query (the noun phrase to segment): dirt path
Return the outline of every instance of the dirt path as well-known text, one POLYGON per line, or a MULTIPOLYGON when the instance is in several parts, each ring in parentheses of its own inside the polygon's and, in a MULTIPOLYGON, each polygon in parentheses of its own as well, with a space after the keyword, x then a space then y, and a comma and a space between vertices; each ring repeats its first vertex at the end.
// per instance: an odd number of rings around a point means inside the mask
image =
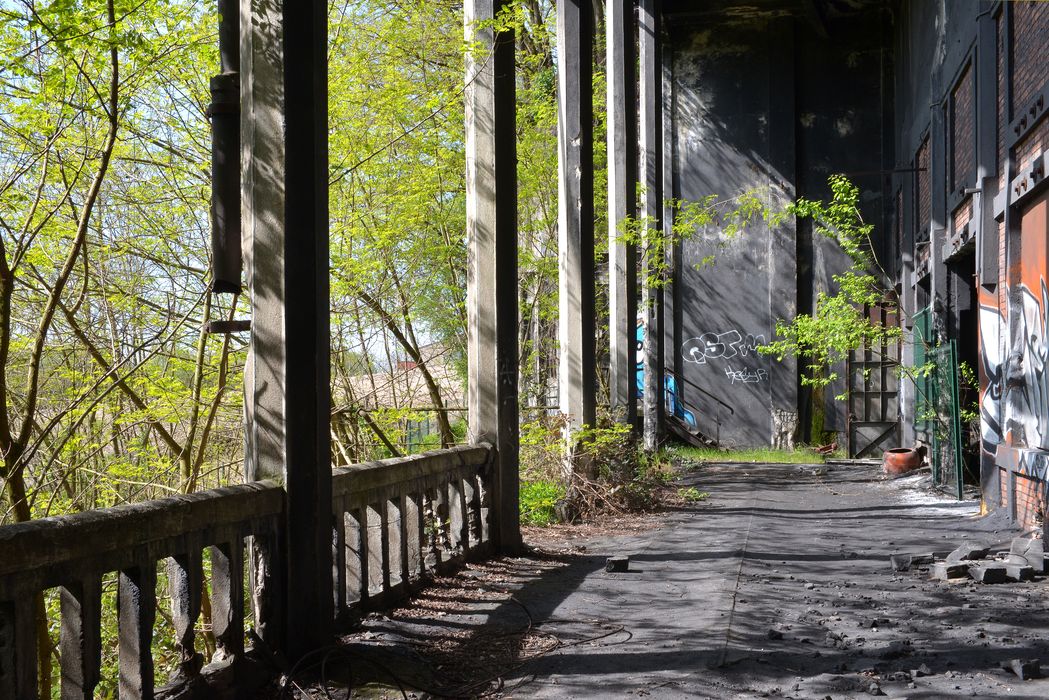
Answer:
POLYGON ((993 524, 975 517, 976 504, 954 502, 910 489, 913 480, 886 481, 871 467, 734 466, 707 466, 685 477, 685 484, 710 493, 708 500, 678 511, 628 523, 630 533, 618 536, 582 529, 572 542, 561 536, 535 542, 559 553, 493 561, 439 582, 408 607, 368 619, 363 632, 344 640, 351 654, 386 654, 381 663, 358 662, 357 682, 368 676, 389 688, 399 683, 448 695, 533 698, 656 697, 754 698, 943 697, 1049 697, 1049 680, 1020 681, 1000 666, 1013 658, 1040 658, 1049 668, 1049 581, 991 586, 931 582, 919 573, 893 574, 888 562, 891 553, 949 549, 966 538, 1007 539, 1012 533, 994 533, 993 524), (606 556, 630 555, 629 573, 605 573, 606 556))

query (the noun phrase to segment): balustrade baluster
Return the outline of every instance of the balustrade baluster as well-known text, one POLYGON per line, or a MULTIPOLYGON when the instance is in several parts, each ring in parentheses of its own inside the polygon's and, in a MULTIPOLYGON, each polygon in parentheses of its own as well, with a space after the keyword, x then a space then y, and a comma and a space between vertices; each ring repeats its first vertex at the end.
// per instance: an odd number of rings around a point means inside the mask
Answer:
POLYGON ((154 694, 154 669, 151 646, 156 609, 156 565, 150 562, 120 572, 118 587, 118 640, 119 688, 120 697, 150 700, 154 694))
POLYGON ((37 653, 35 615, 36 611, 36 595, 26 594, 9 603, 0 603, 0 698, 12 698, 12 700, 37 700, 37 653))
POLYGON ((420 577, 426 575, 426 565, 427 547, 428 539, 426 517, 427 501, 425 491, 420 491, 415 495, 416 510, 415 514, 416 530, 416 540, 418 548, 418 569, 420 577))
POLYGON ((456 478, 453 485, 458 506, 458 529, 459 545, 464 556, 466 555, 469 550, 471 545, 469 532, 470 522, 465 480, 461 478, 456 478))
POLYGON ((451 480, 443 485, 441 491, 446 503, 449 555, 453 557, 462 551, 461 535, 463 518, 460 509, 460 502, 456 480, 451 480))
POLYGON ((445 500, 441 494, 442 488, 428 490, 429 516, 431 524, 430 543, 430 550, 434 557, 434 565, 435 571, 439 571, 446 558, 445 553, 446 534, 445 517, 447 511, 445 500))
POLYGON ((398 530, 401 586, 406 593, 410 584, 411 570, 409 558, 409 521, 408 498, 406 493, 402 492, 398 498, 398 506, 399 517, 398 530))
POLYGON ((333 513, 333 582, 334 610, 336 618, 343 615, 347 608, 347 587, 348 577, 346 552, 347 542, 346 532, 345 499, 337 499, 333 513))
POLYGON ((258 534, 251 538, 251 554, 253 561, 252 599, 256 632, 266 644, 275 649, 281 646, 283 631, 280 621, 283 598, 280 559, 282 555, 277 532, 258 534))
POLYGON ((243 541, 239 539, 209 547, 212 565, 212 584, 211 589, 212 629, 216 644, 216 660, 225 660, 236 657, 243 653, 244 639, 243 541))
POLYGON ((383 498, 379 505, 379 526, 381 557, 381 570, 382 592, 385 595, 389 594, 391 587, 391 550, 389 520, 389 499, 383 498))
POLYGON ((185 554, 176 555, 168 559, 168 585, 172 608, 172 619, 175 631, 176 643, 180 653, 179 676, 186 678, 198 675, 203 663, 203 656, 195 651, 195 625, 200 614, 203 577, 202 558, 200 548, 193 547, 185 554))
POLYGON ((61 589, 61 622, 60 643, 61 665, 61 700, 91 700, 94 696, 94 690, 100 679, 101 657, 101 580, 97 577, 90 577, 61 589))
POLYGON ((371 548, 368 506, 363 506, 358 509, 356 517, 358 523, 359 541, 360 575, 360 602, 365 606, 370 596, 370 570, 371 548))
POLYGON ((468 481, 470 489, 469 512, 469 517, 471 536, 474 546, 481 545, 484 541, 482 526, 481 495, 480 480, 480 476, 474 475, 468 481))

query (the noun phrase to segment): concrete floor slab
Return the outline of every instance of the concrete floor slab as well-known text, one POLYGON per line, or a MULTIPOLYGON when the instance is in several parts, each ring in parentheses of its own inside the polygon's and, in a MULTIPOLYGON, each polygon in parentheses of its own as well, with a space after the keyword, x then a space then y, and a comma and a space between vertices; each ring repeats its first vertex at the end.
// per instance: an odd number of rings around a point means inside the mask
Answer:
MULTIPOLYGON (((471 574, 481 582, 472 600, 435 618, 440 599, 385 616, 374 616, 347 644, 383 642, 388 652, 453 630, 448 639, 477 640, 486 653, 503 644, 508 661, 494 682, 491 663, 477 663, 477 686, 459 685, 465 696, 489 692, 498 697, 543 698, 653 697, 666 698, 851 698, 876 694, 904 698, 981 697, 1049 698, 1049 680, 1020 680, 1007 669, 1013 659, 1049 659, 1049 580, 983 586, 932 581, 921 571, 893 572, 889 557, 894 553, 948 550, 965 541, 1008 541, 1012 536, 997 519, 980 519, 974 502, 958 502, 913 488, 917 477, 886 481, 873 466, 816 468, 793 465, 712 465, 688 474, 682 483, 710 493, 709 499, 678 511, 653 516, 652 527, 629 535, 592 538, 567 555, 499 560, 471 574), (630 555, 630 572, 610 574, 603 569, 607 556, 630 555)), ((447 689, 441 668, 409 669, 416 657, 394 657, 393 663, 407 675, 447 689)))

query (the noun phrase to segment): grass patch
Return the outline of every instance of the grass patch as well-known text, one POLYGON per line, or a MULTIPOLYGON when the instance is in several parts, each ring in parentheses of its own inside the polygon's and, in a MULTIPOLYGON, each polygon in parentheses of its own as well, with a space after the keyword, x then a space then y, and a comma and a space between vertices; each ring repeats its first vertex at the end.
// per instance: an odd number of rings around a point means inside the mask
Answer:
POLYGON ((672 451, 678 457, 692 461, 705 462, 754 463, 782 463, 803 464, 824 463, 824 456, 803 448, 795 451, 776 449, 770 447, 748 448, 724 451, 712 447, 706 448, 701 448, 693 446, 673 446, 672 451))

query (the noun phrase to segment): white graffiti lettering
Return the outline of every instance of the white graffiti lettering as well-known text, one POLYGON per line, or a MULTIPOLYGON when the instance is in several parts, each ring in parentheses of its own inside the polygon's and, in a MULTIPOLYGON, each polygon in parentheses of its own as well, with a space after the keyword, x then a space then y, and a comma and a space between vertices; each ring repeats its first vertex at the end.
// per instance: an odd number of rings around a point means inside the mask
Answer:
POLYGON ((729 378, 732 384, 741 383, 757 383, 769 380, 769 372, 764 369, 747 368, 735 369, 730 366, 725 367, 725 376, 729 378))
POLYGON ((708 359, 730 359, 736 357, 745 357, 756 355, 757 348, 766 343, 764 335, 741 334, 738 330, 734 329, 721 333, 707 332, 698 337, 687 340, 682 346, 682 353, 684 361, 699 364, 705 364, 708 359))

